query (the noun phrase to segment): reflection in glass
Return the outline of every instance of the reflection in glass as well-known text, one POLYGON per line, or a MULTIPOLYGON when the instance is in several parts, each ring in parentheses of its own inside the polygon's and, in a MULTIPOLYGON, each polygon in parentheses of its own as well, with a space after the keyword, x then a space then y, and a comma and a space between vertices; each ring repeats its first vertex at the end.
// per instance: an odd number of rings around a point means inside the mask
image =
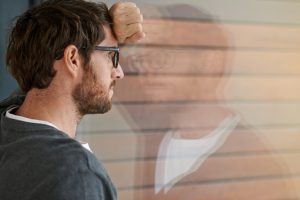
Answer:
POLYGON ((145 134, 149 131, 155 132, 138 144, 137 149, 143 149, 144 153, 141 158, 145 160, 145 165, 138 164, 136 170, 136 186, 140 189, 133 193, 136 199, 185 199, 186 194, 194 194, 196 199, 203 194, 203 190, 215 191, 203 199, 223 199, 222 194, 244 198, 250 198, 249 194, 256 193, 258 186, 268 190, 272 190, 274 177, 277 177, 274 183, 282 185, 282 196, 288 196, 290 192, 290 181, 286 181, 283 177, 289 174, 289 170, 283 165, 281 158, 271 154, 272 150, 259 134, 248 125, 239 114, 226 105, 226 100, 223 96, 224 90, 230 74, 230 66, 234 57, 234 49, 228 38, 226 30, 204 11, 188 5, 173 5, 169 6, 150 8, 163 16, 151 18, 145 21, 145 29, 148 37, 140 45, 133 47, 123 47, 122 52, 122 63, 125 71, 128 75, 124 85, 120 86, 117 92, 120 101, 129 102, 122 106, 128 120, 136 130, 138 134, 145 134), (182 20, 176 16, 187 17, 193 13, 193 20, 182 20), (152 142, 156 132, 160 133, 159 141, 152 142), (239 188, 242 192, 230 189, 233 187, 239 188), (194 19, 199 15, 199 20, 194 19), (125 88, 131 88, 130 92, 125 88), (270 169, 265 168, 266 164, 270 169))
POLYGON ((90 134, 93 151, 103 160, 118 188, 119 198, 127 200, 162 200, 237 199, 250 200, 299 199, 300 190, 299 177, 300 167, 299 156, 300 92, 299 27, 288 23, 290 15, 280 12, 297 6, 296 2, 270 1, 190 1, 194 5, 186 5, 165 1, 160 4, 172 4, 164 6, 145 6, 139 1, 144 17, 147 37, 137 45, 121 47, 120 62, 127 76, 116 87, 113 110, 107 115, 92 117, 83 125, 90 134), (217 13, 210 14, 200 7, 210 8, 215 6, 217 13), (271 8, 279 12, 274 20, 271 8), (221 22, 217 20, 214 14, 226 19, 221 22), (268 12, 257 17, 257 10, 268 12), (281 24, 275 24, 281 20, 288 20, 281 24), (248 14, 248 21, 244 18, 248 14))
POLYGON ((210 133, 204 137, 199 139, 184 139, 180 138, 180 130, 173 132, 169 131, 164 137, 160 145, 156 163, 155 178, 155 191, 157 194, 160 190, 164 190, 165 193, 175 184, 183 177, 197 170, 207 158, 209 156, 220 148, 224 143, 229 135, 236 126, 239 120, 239 116, 228 116, 219 124, 217 128, 210 133))

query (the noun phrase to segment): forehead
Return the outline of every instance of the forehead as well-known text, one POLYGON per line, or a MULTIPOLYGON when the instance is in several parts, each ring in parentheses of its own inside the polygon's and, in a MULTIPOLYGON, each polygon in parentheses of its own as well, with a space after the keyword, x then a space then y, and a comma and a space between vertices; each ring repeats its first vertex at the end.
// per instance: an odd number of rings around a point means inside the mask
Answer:
POLYGON ((116 38, 111 27, 106 25, 104 26, 105 38, 99 45, 102 46, 118 46, 118 43, 116 38))

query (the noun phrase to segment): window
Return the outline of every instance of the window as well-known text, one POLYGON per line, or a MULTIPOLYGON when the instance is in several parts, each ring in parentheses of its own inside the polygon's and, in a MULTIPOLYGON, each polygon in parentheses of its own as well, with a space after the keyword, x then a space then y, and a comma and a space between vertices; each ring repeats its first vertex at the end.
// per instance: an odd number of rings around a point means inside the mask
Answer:
POLYGON ((162 1, 136 1, 144 16, 144 26, 147 36, 139 45, 122 47, 120 55, 120 62, 127 76, 116 86, 113 110, 105 115, 87 116, 80 125, 78 132, 80 137, 88 141, 94 152, 105 165, 118 189, 119 198, 125 200, 154 200, 243 199, 300 199, 299 177, 300 121, 299 89, 300 85, 300 38, 300 26, 299 2, 295 1, 272 0, 268 1, 216 0, 187 1, 183 4, 176 0, 162 1))

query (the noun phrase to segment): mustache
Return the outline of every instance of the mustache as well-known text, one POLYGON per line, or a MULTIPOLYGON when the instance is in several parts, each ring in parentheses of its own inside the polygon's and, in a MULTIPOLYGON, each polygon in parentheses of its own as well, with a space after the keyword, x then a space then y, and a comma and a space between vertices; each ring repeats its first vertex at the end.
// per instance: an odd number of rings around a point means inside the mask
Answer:
POLYGON ((112 81, 111 85, 110 83, 110 88, 114 87, 116 84, 116 80, 115 80, 113 81, 112 81))

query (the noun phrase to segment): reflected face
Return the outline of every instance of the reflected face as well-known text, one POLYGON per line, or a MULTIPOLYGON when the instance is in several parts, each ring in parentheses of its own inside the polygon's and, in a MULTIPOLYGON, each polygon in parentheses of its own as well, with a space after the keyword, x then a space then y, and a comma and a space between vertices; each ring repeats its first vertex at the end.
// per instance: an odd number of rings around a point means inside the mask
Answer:
POLYGON ((133 48, 129 49, 125 49, 121 52, 124 54, 122 61, 126 66, 126 70, 130 75, 130 73, 138 75, 134 77, 139 88, 139 93, 145 96, 149 100, 150 100, 156 97, 161 97, 163 98, 172 94, 168 93, 173 93, 176 86, 175 82, 170 79, 170 73, 172 73, 172 67, 174 66, 176 55, 174 51, 161 48, 154 49, 148 48, 133 48))
MULTIPOLYGON (((99 113, 103 113, 107 112, 111 109, 112 105, 111 100, 112 102, 113 90, 117 79, 121 79, 125 76, 120 65, 116 68, 113 67, 112 58, 112 53, 108 51, 94 51, 91 55, 91 59, 87 67, 83 71, 82 81, 76 86, 73 92, 73 97, 74 101, 77 106, 78 111, 81 115, 99 113)), ((106 37, 104 41, 99 44, 99 46, 118 46, 117 41, 113 35, 111 31, 110 27, 105 26, 104 28, 106 37)))
MULTIPOLYGON (((184 31, 185 38, 181 38, 175 35, 180 35, 181 27, 182 23, 175 21, 176 20, 152 20, 150 24, 145 24, 146 31, 148 25, 150 30, 148 30, 145 45, 133 47, 126 47, 122 49, 122 56, 121 61, 125 68, 127 73, 134 75, 130 77, 136 85, 135 90, 139 92, 138 98, 144 101, 174 101, 215 100, 219 81, 225 69, 225 64, 226 50, 218 49, 209 49, 201 46, 197 46, 197 42, 201 45, 203 41, 199 39, 195 42, 194 46, 177 45, 185 42, 190 36, 190 32, 193 32, 193 25, 185 26, 190 29, 184 31), (158 42, 164 42, 159 46, 158 42), (165 33, 169 37, 164 37, 165 33)), ((223 39, 222 31, 217 24, 210 27, 211 32, 215 32, 215 35, 209 39, 213 42, 218 41, 222 44, 226 43, 223 39)), ((203 33, 204 37, 208 34, 203 33)), ((191 37, 196 39, 196 36, 191 37)))
POLYGON ((125 66, 126 73, 134 75, 129 78, 133 80, 131 84, 134 83, 136 89, 139 93, 139 99, 146 101, 183 101, 208 99, 212 100, 216 98, 215 96, 218 85, 224 69, 225 52, 218 50, 188 49, 168 49, 161 47, 154 48, 150 47, 137 47, 133 48, 128 48, 124 49, 123 58, 122 62, 125 66))

